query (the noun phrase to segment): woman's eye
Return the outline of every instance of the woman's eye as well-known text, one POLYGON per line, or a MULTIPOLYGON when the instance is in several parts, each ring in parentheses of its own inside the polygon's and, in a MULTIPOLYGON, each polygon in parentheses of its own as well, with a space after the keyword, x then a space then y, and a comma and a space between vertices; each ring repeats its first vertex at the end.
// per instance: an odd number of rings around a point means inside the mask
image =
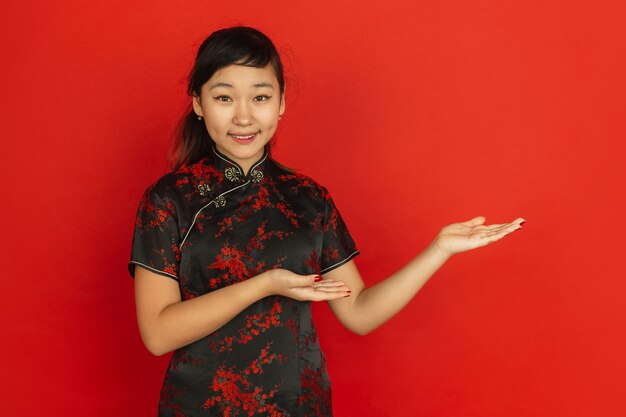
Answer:
POLYGON ((272 97, 270 96, 264 95, 260 95, 255 98, 256 101, 265 101, 270 99, 272 97))
POLYGON ((225 102, 226 101, 227 101, 231 99, 227 96, 219 96, 215 97, 216 100, 225 102))

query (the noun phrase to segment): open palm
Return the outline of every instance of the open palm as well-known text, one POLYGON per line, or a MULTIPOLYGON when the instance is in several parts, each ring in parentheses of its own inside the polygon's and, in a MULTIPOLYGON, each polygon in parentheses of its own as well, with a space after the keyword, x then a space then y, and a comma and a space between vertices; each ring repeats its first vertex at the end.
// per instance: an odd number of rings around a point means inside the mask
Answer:
POLYGON ((292 297, 298 299, 298 300, 319 301, 331 300, 344 297, 349 294, 350 290, 343 282, 330 279, 325 279, 323 282, 315 283, 311 286, 307 286, 291 288, 290 291, 293 295, 292 297))
POLYGON ((440 232, 435 239, 436 246, 444 253, 451 255, 484 246, 500 239, 510 233, 521 228, 521 224, 525 221, 523 218, 517 218, 513 222, 509 223, 486 225, 483 224, 486 220, 484 216, 478 216, 466 222, 451 224, 442 228, 440 232))

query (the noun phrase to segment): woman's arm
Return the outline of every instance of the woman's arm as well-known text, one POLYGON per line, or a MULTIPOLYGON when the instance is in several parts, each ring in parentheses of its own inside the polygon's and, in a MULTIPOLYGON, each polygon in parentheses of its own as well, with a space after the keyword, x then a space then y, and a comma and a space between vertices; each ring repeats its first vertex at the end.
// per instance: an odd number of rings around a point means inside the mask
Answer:
POLYGON ((457 223, 444 227, 430 245, 406 265, 388 278, 367 289, 353 260, 324 274, 325 281, 313 286, 322 286, 340 280, 353 290, 351 298, 329 301, 329 306, 340 322, 350 330, 361 335, 367 334, 384 323, 400 311, 415 295, 437 270, 454 254, 489 244, 520 228, 525 219, 519 218, 512 223, 483 226, 484 217, 480 216, 464 223, 457 223))
POLYGON ((323 275, 326 280, 342 280, 353 290, 351 299, 328 301, 330 308, 344 326, 355 333, 365 335, 381 325, 402 310, 429 279, 450 257, 440 252, 431 244, 415 258, 391 276, 373 286, 366 288, 356 265, 353 260, 323 275))
POLYGON ((194 342, 217 330, 254 302, 271 295, 281 295, 300 300, 318 301, 335 299, 346 296, 348 289, 343 282, 339 282, 317 289, 312 286, 316 281, 316 275, 299 275, 283 269, 273 269, 238 283, 230 285, 185 301, 181 301, 179 285, 175 280, 160 275, 138 265, 135 268, 135 294, 138 325, 142 339, 147 349, 153 354, 158 356, 194 342))

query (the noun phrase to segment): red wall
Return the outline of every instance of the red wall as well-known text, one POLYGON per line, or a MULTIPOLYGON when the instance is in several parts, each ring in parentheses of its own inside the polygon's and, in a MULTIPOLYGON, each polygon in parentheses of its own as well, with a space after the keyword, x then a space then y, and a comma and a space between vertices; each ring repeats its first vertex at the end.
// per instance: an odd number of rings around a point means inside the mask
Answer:
POLYGON ((169 355, 155 358, 142 346, 135 317, 133 283, 126 270, 135 213, 142 190, 164 172, 170 133, 185 101, 185 79, 198 45, 213 29, 236 24, 252 25, 266 32, 282 51, 287 72, 287 109, 280 126, 277 159, 314 177, 330 189, 362 253, 355 261, 369 286, 383 279, 420 252, 445 225, 484 214, 489 224, 527 218, 523 229, 490 246, 454 256, 399 315, 367 336, 352 335, 335 320, 325 304, 314 306, 322 344, 328 357, 336 416, 626 416, 624 375, 626 371, 626 285, 623 262, 626 205, 624 196, 625 14, 618 1, 396 1, 391 3, 346 1, 196 2, 114 2, 28 2, 3 6, 0 18, 2 69, 1 175, 4 260, 2 270, 2 416, 153 416, 169 355))

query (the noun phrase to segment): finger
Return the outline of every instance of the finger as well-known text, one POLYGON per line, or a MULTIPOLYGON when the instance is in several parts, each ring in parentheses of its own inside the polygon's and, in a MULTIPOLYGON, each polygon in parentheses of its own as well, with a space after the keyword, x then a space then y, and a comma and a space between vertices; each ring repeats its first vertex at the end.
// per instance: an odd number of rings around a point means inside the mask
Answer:
POLYGON ((316 283, 311 286, 315 288, 324 287, 339 287, 345 285, 343 282, 339 281, 327 282, 323 281, 323 282, 316 283))
POLYGON ((291 288, 298 289, 309 289, 327 291, 334 291, 351 290, 344 282, 340 281, 336 281, 328 283, 322 282, 316 283, 309 285, 297 285, 291 288))
POLYGON ((506 230, 511 231, 516 230, 521 227, 519 223, 513 222, 511 223, 506 223, 494 225, 492 226, 495 226, 491 228, 487 231, 491 234, 495 234, 499 233, 504 230, 506 230))
POLYGON ((349 298, 350 294, 346 292, 341 292, 339 293, 319 293, 314 296, 314 301, 326 301, 345 298, 349 298))
POLYGON ((342 288, 346 286, 343 284, 335 284, 329 285, 321 284, 315 284, 311 286, 311 288, 318 289, 333 289, 342 288))
POLYGON ((502 230, 488 234, 486 237, 488 239, 489 243, 500 239, 516 230, 520 229, 522 227, 518 226, 510 226, 510 227, 502 229, 502 230))
POLYGON ((503 223, 499 224, 494 224, 487 226, 486 225, 486 230, 492 231, 500 228, 505 227, 509 225, 509 223, 503 223))
POLYGON ((302 301, 319 301, 333 299, 337 299, 343 297, 349 297, 351 292, 348 288, 341 291, 327 291, 314 289, 310 287, 300 287, 298 288, 292 288, 289 296, 295 299, 302 301))
POLYGON ((463 227, 471 229, 472 232, 478 232, 490 230, 490 226, 483 225, 479 225, 471 226, 463 225, 463 227))
POLYGON ((504 232, 509 233, 513 231, 517 230, 521 228, 521 225, 518 223, 507 223, 491 232, 497 234, 504 232))
POLYGON ((504 230, 508 229, 510 226, 510 224, 500 224, 496 225, 493 225, 495 226, 490 228, 486 230, 485 229, 485 234, 489 236, 492 235, 497 234, 504 230))
POLYGON ((511 222, 498 224, 494 224, 486 226, 488 230, 492 230, 509 227, 515 225, 515 226, 519 225, 525 221, 523 218, 519 218, 511 222))
POLYGON ((311 274, 313 275, 308 275, 308 277, 313 277, 313 282, 316 283, 320 283, 324 282, 325 283, 330 282, 334 282, 336 281, 331 278, 326 278, 321 275, 315 274, 311 274))
POLYGON ((326 292, 351 292, 350 288, 344 285, 337 287, 318 287, 314 288, 315 291, 326 292))
POLYGON ((486 219, 484 216, 478 216, 476 217, 471 219, 471 220, 464 222, 460 223, 466 226, 470 226, 471 227, 480 225, 484 223, 486 219))
POLYGON ((307 280, 308 278, 309 285, 313 285, 316 283, 321 282, 323 281, 323 277, 321 275, 317 274, 311 274, 306 276, 307 280))
POLYGON ((468 230, 464 233, 476 233, 481 234, 486 233, 490 233, 497 230, 504 226, 501 224, 496 224, 492 225, 487 225, 489 226, 481 225, 473 226, 468 230))
POLYGON ((326 283, 339 282, 335 280, 330 278, 324 278, 324 279, 318 282, 319 283, 326 283))

